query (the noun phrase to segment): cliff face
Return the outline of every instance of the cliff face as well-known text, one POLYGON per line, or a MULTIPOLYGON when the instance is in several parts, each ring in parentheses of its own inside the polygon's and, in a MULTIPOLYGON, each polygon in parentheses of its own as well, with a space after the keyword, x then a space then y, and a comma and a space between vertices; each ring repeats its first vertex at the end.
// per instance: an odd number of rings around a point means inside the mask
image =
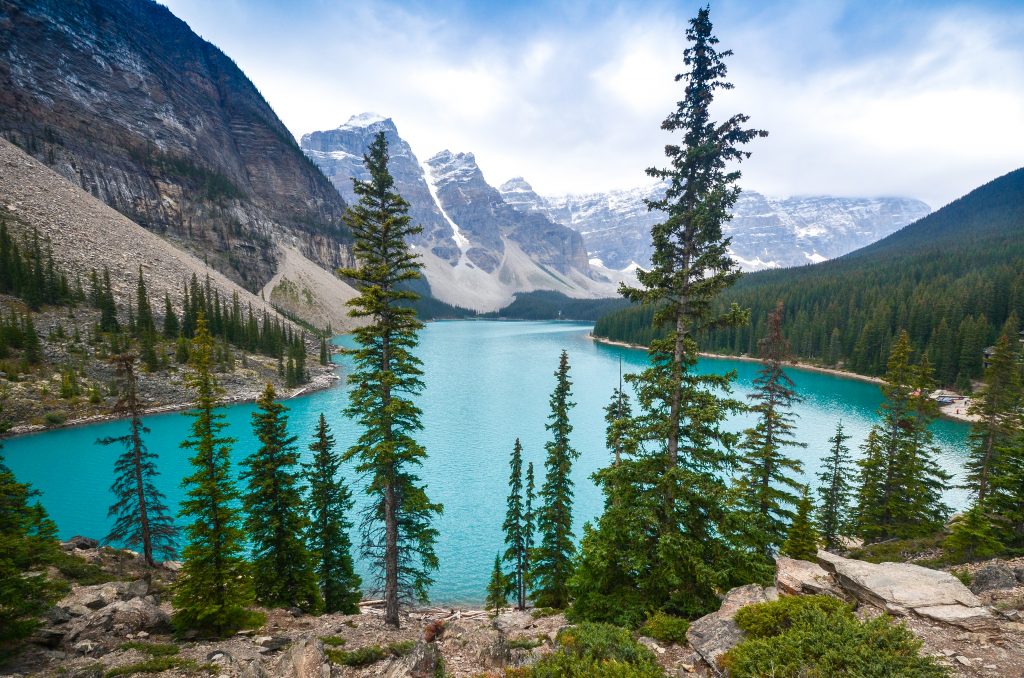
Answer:
POLYGON ((189 248, 250 289, 258 289, 274 275, 277 239, 291 242, 314 261, 331 268, 347 260, 346 234, 340 220, 346 205, 329 181, 305 156, 260 93, 229 57, 202 39, 164 7, 149 0, 0 0, 0 132, 73 182, 138 223, 189 248))

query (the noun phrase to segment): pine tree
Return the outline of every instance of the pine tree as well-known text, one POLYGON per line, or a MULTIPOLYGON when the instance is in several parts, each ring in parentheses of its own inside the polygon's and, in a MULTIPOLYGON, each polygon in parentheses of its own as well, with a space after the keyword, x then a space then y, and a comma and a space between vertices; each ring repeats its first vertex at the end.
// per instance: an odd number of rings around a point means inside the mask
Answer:
POLYGON ((388 170, 388 144, 382 131, 376 135, 364 160, 370 181, 354 180, 354 190, 359 200, 344 216, 354 238, 353 252, 360 268, 343 270, 359 287, 361 293, 349 302, 351 316, 367 321, 353 332, 358 347, 350 352, 356 366, 349 378, 349 405, 345 413, 357 420, 363 429, 357 443, 346 451, 344 460, 358 458, 357 471, 371 476, 366 491, 374 498, 364 514, 362 552, 377 574, 377 582, 385 597, 385 623, 399 627, 399 600, 426 599, 432 573, 438 563, 434 549, 437 533, 430 523, 443 507, 430 501, 414 469, 426 458, 426 451, 412 435, 422 428, 420 410, 411 399, 422 391, 420 361, 412 354, 422 324, 409 304, 418 297, 404 285, 420 278, 420 264, 405 239, 423 230, 411 224, 407 202, 394 191, 394 181, 388 170))
POLYGON ((325 366, 330 364, 330 354, 328 348, 328 342, 326 337, 321 337, 320 343, 319 356, 319 360, 320 364, 325 366))
POLYGON ((845 434, 842 422, 837 423, 835 434, 829 441, 832 446, 822 465, 822 469, 818 476, 821 482, 818 491, 820 502, 817 512, 817 527, 827 549, 836 549, 841 546, 840 537, 844 536, 851 524, 849 515, 852 480, 852 471, 849 448, 845 444, 851 437, 845 434))
POLYGON ((1024 411, 1019 416, 1019 430, 1015 435, 997 448, 991 475, 991 486, 985 508, 998 530, 1002 541, 1009 547, 1017 549, 1024 547, 1024 411))
POLYGON ((115 332, 119 331, 120 327, 117 315, 116 303, 113 295, 109 271, 109 268, 104 267, 102 283, 98 290, 97 300, 96 304, 101 313, 100 324, 100 330, 106 332, 115 332))
POLYGON ((930 396, 931 382, 926 356, 921 367, 914 367, 909 359, 911 350, 908 335, 904 330, 891 348, 883 390, 886 400, 879 412, 881 421, 873 427, 864 446, 864 455, 860 462, 857 515, 859 531, 866 541, 913 537, 931 533, 940 528, 949 510, 941 501, 941 494, 950 476, 940 469, 934 459, 935 452, 929 426, 935 415, 935 405, 930 396))
POLYGON ((154 552, 160 553, 164 560, 173 559, 176 553, 175 544, 179 532, 167 508, 164 495, 155 485, 158 455, 148 450, 142 437, 151 431, 142 423, 143 408, 137 393, 137 378, 134 371, 135 355, 121 354, 112 358, 122 383, 121 395, 115 410, 129 419, 129 432, 122 436, 101 438, 96 442, 103 445, 122 444, 125 449, 115 462, 115 480, 110 489, 117 501, 109 508, 108 517, 116 518, 114 525, 105 541, 133 548, 141 548, 145 561, 151 568, 155 566, 154 552))
POLYGON ((617 466, 624 454, 629 454, 630 450, 623 449, 633 440, 628 433, 632 426, 632 410, 629 395, 623 390, 620 382, 619 388, 614 389, 609 403, 605 407, 606 435, 606 445, 613 455, 613 463, 617 466))
POLYGON ((813 505, 805 487, 803 493, 798 501, 796 513, 788 530, 787 536, 782 548, 782 553, 788 557, 801 560, 814 561, 818 550, 818 535, 811 519, 813 505))
POLYGON ((988 496, 993 466, 998 466, 995 454, 1018 434, 1021 427, 1022 381, 1020 357, 1009 336, 1004 333, 997 342, 984 378, 984 387, 972 400, 967 412, 979 418, 972 424, 969 457, 965 465, 967 470, 967 483, 965 487, 972 492, 976 505, 983 506, 988 496))
POLYGON ((191 435, 181 443, 182 447, 193 451, 191 462, 194 472, 183 480, 187 495, 181 506, 181 515, 194 521, 186 528, 187 544, 182 553, 183 561, 173 598, 174 624, 179 631, 190 629, 220 637, 260 621, 261 616, 246 609, 254 600, 250 570, 244 558, 244 537, 238 505, 239 496, 233 481, 229 453, 234 440, 221 434, 225 426, 224 415, 217 412, 217 398, 222 393, 212 373, 213 341, 207 329, 204 315, 199 313, 191 353, 191 372, 187 379, 196 396, 191 435))
POLYGON ((740 474, 735 487, 738 499, 741 541, 756 552, 769 557, 780 547, 786 536, 787 526, 795 517, 791 508, 800 500, 796 494, 803 486, 793 478, 802 471, 802 463, 782 454, 783 447, 807 447, 804 443, 795 442, 792 407, 801 401, 790 378, 782 368, 789 352, 789 344, 782 335, 781 324, 783 305, 781 301, 768 316, 767 333, 757 344, 763 365, 753 382, 754 390, 750 397, 755 403, 751 409, 758 414, 757 425, 746 431, 741 445, 740 474))
POLYGON ((487 596, 485 602, 485 607, 490 610, 496 615, 501 608, 505 607, 508 603, 507 592, 509 588, 509 583, 506 577, 503 573, 502 569, 500 556, 496 554, 494 566, 487 588, 487 596))
MULTIPOLYGON (((39 493, 26 484, 19 482, 0 454, 0 660, 16 648, 15 643, 31 634, 40 624, 40 619, 62 595, 62 587, 39 572, 57 559, 56 527, 38 502, 34 501, 39 493)), ((7 425, 0 418, 0 434, 6 432, 7 425)))
POLYGON ((268 383, 257 401, 257 409, 252 416, 254 434, 260 442, 260 448, 244 460, 242 478, 248 485, 242 502, 246 513, 244 526, 251 545, 255 593, 257 602, 268 607, 296 607, 307 612, 318 612, 323 604, 316 581, 310 554, 302 539, 308 526, 296 471, 299 455, 295 445, 297 437, 287 434, 287 407, 275 400, 276 394, 272 384, 268 383))
POLYGON ((989 518, 981 505, 976 504, 953 521, 950 534, 944 541, 943 546, 949 556, 959 562, 987 559, 1001 554, 1005 548, 1003 544, 998 538, 989 518))
POLYGON ((23 358, 26 364, 31 365, 36 365, 41 364, 43 356, 42 351, 42 346, 32 318, 31 313, 27 312, 23 317, 23 326, 22 330, 23 338, 23 358))
POLYGON ((519 438, 516 438, 510 462, 509 494, 507 501, 507 511, 503 527, 507 549, 502 557, 504 561, 510 563, 513 569, 507 578, 518 608, 522 610, 526 609, 527 590, 526 523, 526 516, 524 508, 522 464, 522 448, 519 438))
POLYGON ((568 580, 572 573, 572 561, 575 553, 572 526, 573 486, 571 475, 572 464, 580 454, 571 446, 570 437, 572 427, 569 421, 569 411, 576 404, 570 400, 572 395, 567 352, 563 350, 560 356, 559 366, 555 373, 556 386, 549 400, 551 411, 546 429, 551 432, 552 439, 546 443, 545 479, 540 491, 542 504, 538 512, 537 529, 540 534, 540 544, 535 553, 532 573, 534 586, 533 597, 537 605, 562 609, 569 603, 568 580))
POLYGON ((339 476, 341 463, 340 456, 334 452, 335 440, 322 412, 310 448, 313 453, 312 462, 302 465, 308 486, 307 504, 309 520, 307 539, 324 604, 324 611, 328 613, 355 614, 359 611, 358 604, 361 598, 361 579, 354 571, 349 532, 352 526, 348 516, 353 504, 350 490, 339 476))
POLYGON ((165 293, 164 304, 164 309, 163 334, 166 339, 174 340, 178 337, 180 329, 179 320, 171 302, 169 294, 165 293))
POLYGON ((524 505, 524 586, 529 598, 532 587, 533 557, 535 546, 535 539, 537 519, 535 507, 535 479, 533 463, 528 462, 525 478, 524 505))
POLYGON ((150 302, 148 296, 143 274, 142 266, 140 265, 138 271, 136 306, 137 310, 136 327, 137 337, 141 338, 145 333, 155 333, 156 327, 150 302))
POLYGON ((742 404, 726 395, 734 375, 701 375, 694 371, 698 359, 697 336, 708 329, 735 327, 747 319, 735 306, 723 316, 712 308, 715 298, 738 279, 740 271, 729 254, 729 241, 721 231, 739 195, 739 171, 726 168, 749 156, 741 147, 766 132, 745 128, 749 116, 738 114, 721 123, 711 120, 711 108, 716 90, 731 88, 724 59, 732 52, 717 50, 707 7, 690 21, 683 61, 688 70, 676 79, 685 83, 682 100, 661 126, 668 132, 681 132, 681 139, 665 147, 669 168, 648 170, 648 174, 666 182, 665 198, 648 202, 648 208, 665 213, 664 220, 652 226, 652 266, 637 273, 641 288, 623 288, 623 294, 654 315, 649 368, 626 379, 634 384, 639 408, 634 427, 637 453, 602 483, 602 491, 622 494, 605 502, 615 509, 612 517, 600 520, 591 543, 599 552, 590 554, 584 541, 583 570, 576 578, 575 593, 591 602, 590 610, 614 610, 628 607, 640 611, 660 609, 681 616, 700 614, 719 606, 718 591, 769 576, 768 570, 735 548, 728 538, 731 529, 723 479, 732 469, 735 436, 721 429, 727 414, 742 409, 742 404), (604 556, 615 545, 634 538, 627 565, 604 556))

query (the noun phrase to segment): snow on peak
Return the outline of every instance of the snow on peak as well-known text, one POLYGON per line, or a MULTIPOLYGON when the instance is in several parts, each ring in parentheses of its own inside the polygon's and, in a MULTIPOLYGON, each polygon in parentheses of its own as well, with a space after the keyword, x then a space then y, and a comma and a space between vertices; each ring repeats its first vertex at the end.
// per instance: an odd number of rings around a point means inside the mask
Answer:
POLYGON ((372 112, 364 112, 350 117, 348 121, 339 127, 339 129, 365 128, 373 125, 377 123, 387 122, 391 119, 372 112))
POLYGON ((534 189, 523 177, 519 176, 511 179, 502 184, 499 188, 499 192, 503 194, 508 193, 533 193, 534 189))
POLYGON ((446 149, 436 154, 425 162, 438 185, 450 181, 465 181, 470 180, 480 173, 473 153, 453 153, 446 149))

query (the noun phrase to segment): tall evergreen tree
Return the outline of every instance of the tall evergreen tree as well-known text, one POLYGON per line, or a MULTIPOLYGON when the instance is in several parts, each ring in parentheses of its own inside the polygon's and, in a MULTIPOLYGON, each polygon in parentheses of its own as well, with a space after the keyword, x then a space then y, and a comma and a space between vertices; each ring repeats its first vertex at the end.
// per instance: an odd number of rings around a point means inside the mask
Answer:
POLYGON ((950 557, 961 562, 989 558, 998 555, 1004 551, 1005 547, 998 537, 989 517, 980 504, 975 504, 953 521, 949 536, 943 541, 943 546, 950 557))
POLYGON ((350 490, 340 476, 341 457, 334 452, 335 440, 323 414, 321 413, 310 449, 314 453, 311 462, 303 465, 308 488, 307 504, 309 520, 307 538, 324 604, 324 611, 328 613, 356 614, 361 596, 361 580, 354 570, 349 532, 352 524, 348 516, 353 504, 350 490))
POLYGON ((295 445, 297 438, 287 432, 287 408, 275 400, 276 394, 272 384, 268 383, 257 401, 257 409, 252 416, 254 432, 260 443, 260 448, 244 460, 242 478, 248 483, 243 503, 246 514, 244 525, 251 544, 255 594, 258 602, 267 607, 296 607, 308 612, 318 612, 323 604, 318 588, 311 558, 303 540, 308 521, 304 511, 297 473, 299 455, 295 445))
POLYGON ((836 549, 841 546, 840 537, 845 536, 850 526, 850 503, 853 474, 850 458, 850 451, 845 442, 851 438, 845 434, 842 422, 838 421, 834 436, 828 440, 832 445, 822 464, 822 469, 818 475, 821 484, 818 490, 820 501, 817 511, 817 527, 827 549, 836 549))
POLYGON ((137 314, 136 321, 136 336, 141 338, 145 333, 155 333, 156 327, 151 304, 149 300, 144 278, 141 263, 138 269, 136 303, 137 314))
POLYGON ((781 550, 787 556, 795 559, 813 561, 816 557, 818 546, 818 534, 811 519, 813 506, 806 488, 797 504, 797 509, 791 524, 788 529, 787 536, 781 550))
POLYGON ((526 609, 527 592, 526 521, 523 492, 522 448, 519 438, 516 438, 510 462, 509 494, 507 501, 507 511, 503 526, 507 548, 503 556, 504 561, 511 564, 513 569, 507 578, 518 608, 522 610, 526 609))
POLYGON ((533 463, 528 462, 525 477, 524 504, 524 584, 528 597, 532 588, 532 579, 533 559, 537 519, 535 502, 536 498, 535 489, 535 479, 533 463))
MULTIPOLYGON (((735 306, 724 315, 713 310, 715 298, 741 275, 730 255, 722 229, 738 197, 740 172, 726 167, 749 156, 742 146, 767 132, 744 127, 749 117, 739 113, 722 122, 712 121, 711 110, 716 91, 731 88, 724 59, 732 53, 718 50, 707 7, 690 21, 683 58, 687 71, 676 78, 686 84, 678 106, 661 125, 667 131, 680 133, 681 139, 664 147, 670 167, 649 169, 647 173, 667 183, 664 199, 648 202, 648 208, 665 213, 664 220, 652 226, 652 266, 638 273, 639 288, 623 287, 624 296, 651 309, 658 338, 650 343, 650 368, 627 379, 634 383, 640 411, 634 418, 637 455, 619 465, 631 488, 622 491, 633 509, 620 500, 606 501, 606 506, 616 506, 617 519, 599 522, 591 545, 606 554, 627 535, 633 542, 628 567, 588 554, 584 543, 584 571, 577 578, 577 593, 595 602, 591 609, 617 610, 622 596, 628 595, 638 608, 661 609, 683 616, 701 613, 718 606, 718 591, 768 574, 730 544, 725 477, 732 469, 735 437, 720 428, 728 414, 743 406, 726 395, 734 375, 701 375, 693 371, 698 359, 696 337, 707 329, 739 325, 746 317, 735 306)), ((619 491, 626 483, 603 483, 602 491, 619 491)))
POLYGON ((175 626, 182 631, 190 629, 216 636, 223 636, 259 621, 261 617, 246 608, 254 602, 250 569, 244 557, 244 538, 239 507, 239 495, 233 480, 229 454, 234 439, 223 435, 224 415, 217 412, 217 400, 222 392, 212 373, 214 342, 207 329, 204 315, 199 313, 191 351, 191 368, 187 381, 196 397, 190 436, 180 445, 194 452, 191 461, 193 472, 182 481, 188 492, 181 506, 181 516, 194 521, 186 528, 187 544, 182 553, 183 561, 173 598, 175 626))
POLYGON ((143 408, 138 395, 137 380, 134 369, 136 357, 131 354, 120 354, 112 358, 121 382, 121 395, 115 410, 129 419, 129 430, 125 435, 98 439, 97 444, 108 445, 118 443, 124 446, 124 451, 115 462, 115 479, 111 489, 117 501, 108 509, 108 517, 116 518, 114 525, 105 541, 141 549, 146 563, 151 567, 155 566, 154 552, 160 553, 164 560, 175 558, 175 543, 179 532, 167 508, 164 495, 155 485, 158 455, 148 450, 142 437, 151 431, 142 423, 143 408))
POLYGON ((869 541, 920 536, 940 529, 949 509, 941 502, 941 494, 950 477, 935 463, 930 424, 935 416, 936 405, 930 396, 931 380, 925 357, 922 366, 916 367, 911 364, 909 336, 902 331, 891 349, 883 392, 886 398, 879 412, 880 420, 871 430, 864 445, 864 455, 860 462, 857 514, 860 535, 869 541))
POLYGON ((756 425, 745 432, 741 443, 740 472, 735 489, 738 496, 742 541, 759 553, 769 557, 781 546, 786 537, 787 527, 796 515, 791 509, 799 500, 797 494, 803 487, 794 477, 802 471, 802 464, 781 452, 786 447, 806 447, 806 444, 795 441, 792 407, 801 401, 790 378, 783 368, 790 346, 782 334, 781 323, 783 307, 781 300, 768 316, 767 332, 758 345, 762 366, 753 382, 752 409, 759 416, 756 425))
POLYGON ((176 313, 171 302, 169 294, 165 292, 164 307, 163 336, 167 339, 173 340, 177 338, 180 330, 180 324, 176 313))
MULTIPOLYGON (((19 482, 0 454, 0 661, 15 648, 15 643, 31 634, 40 624, 40 620, 62 594, 58 584, 39 572, 57 558, 56 527, 36 499, 39 493, 26 484, 19 482)), ((0 434, 6 432, 8 425, 0 418, 0 434)))
POLYGON ((580 455, 571 445, 570 436, 572 429, 569 419, 569 411, 576 404, 570 400, 572 395, 568 354, 563 350, 555 373, 556 385, 549 401, 551 411, 546 429, 551 432, 552 439, 546 443, 545 479, 540 491, 541 504, 537 518, 537 529, 540 534, 540 544, 535 553, 532 573, 534 589, 533 596, 538 605, 562 609, 569 603, 568 580, 572 573, 572 564, 575 553, 572 528, 573 484, 571 477, 572 464, 580 455))
POLYGON ((1021 425, 1022 383, 1020 356, 1011 338, 1004 333, 997 342, 985 373, 983 389, 972 400, 968 413, 978 418, 972 425, 969 457, 965 465, 967 470, 967 487, 973 495, 976 504, 983 506, 988 496, 993 466, 999 466, 995 457, 999 449, 1003 448, 1019 433, 1021 425))
POLYGON ((406 283, 420 278, 420 264, 405 239, 423 230, 408 217, 408 204, 394 189, 394 178, 389 174, 387 142, 383 132, 376 135, 364 160, 370 179, 366 181, 353 180, 358 201, 344 216, 354 238, 353 252, 360 266, 342 272, 356 282, 361 294, 348 302, 351 316, 367 321, 354 331, 358 347, 350 352, 356 367, 350 376, 349 405, 345 412, 363 427, 358 442, 347 450, 344 459, 358 458, 357 471, 371 476, 366 491, 374 498, 364 515, 362 551, 377 574, 377 584, 385 596, 385 623, 398 628, 401 599, 426 599, 432 573, 438 563, 434 548, 438 531, 430 524, 442 505, 430 501, 415 471, 427 454, 412 435, 422 427, 420 410, 411 399, 422 391, 420 360, 412 354, 421 324, 409 303, 419 297, 406 288, 406 283))

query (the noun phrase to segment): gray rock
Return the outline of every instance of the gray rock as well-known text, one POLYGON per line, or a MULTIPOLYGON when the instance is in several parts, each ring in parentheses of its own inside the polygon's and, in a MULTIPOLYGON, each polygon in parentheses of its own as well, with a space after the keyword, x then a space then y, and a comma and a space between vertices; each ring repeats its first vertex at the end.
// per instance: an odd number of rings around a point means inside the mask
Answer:
POLYGON ((98 548, 99 542, 94 539, 78 535, 72 537, 60 545, 66 550, 85 550, 98 548))
POLYGON ((286 647, 292 643, 292 639, 286 636, 273 636, 269 637, 263 637, 258 641, 263 653, 275 652, 286 647))
POLYGON ((291 647, 266 665, 264 674, 254 673, 254 678, 263 675, 269 675, 278 678, 329 678, 331 674, 331 668, 324 651, 322 642, 312 639, 303 638, 297 640, 293 643, 289 640, 291 647))
POLYGON ((172 572, 179 572, 182 566, 181 562, 177 561, 163 561, 162 566, 165 569, 172 572))
POLYGON ((52 649, 59 647, 65 638, 66 632, 61 630, 50 628, 38 628, 30 637, 28 641, 36 645, 52 649))
POLYGON ((774 587, 765 588, 755 584, 751 584, 731 590, 723 601, 720 609, 693 622, 690 626, 686 636, 691 646, 711 668, 715 675, 724 675, 719 663, 722 656, 741 641, 744 635, 734 621, 735 614, 742 607, 753 604, 766 602, 777 599, 778 593, 774 587))
POLYGON ((124 593, 125 597, 129 598, 136 597, 144 597, 148 595, 150 590, 150 583, 143 579, 132 582, 128 585, 124 593))
POLYGON ((1024 584, 1024 567, 1017 567, 1013 569, 1013 573, 1018 583, 1024 584))
POLYGON ((862 602, 868 603, 894 614, 902 615, 916 609, 950 605, 961 605, 972 608, 981 607, 981 601, 957 579, 951 574, 907 563, 887 563, 875 564, 844 558, 819 550, 818 561, 822 567, 833 574, 838 585, 862 602))
POLYGON ((830 573, 816 563, 779 556, 776 559, 776 570, 775 585, 780 594, 789 595, 829 595, 852 603, 852 597, 840 587, 830 573))
POLYGON ((1018 585, 1018 581, 1013 571, 1004 563, 992 563, 980 569, 975 573, 969 586, 970 590, 975 593, 981 593, 986 591, 1013 588, 1018 585))
POLYGON ((135 598, 125 601, 118 601, 104 607, 86 616, 80 617, 69 624, 68 639, 72 642, 80 640, 99 640, 106 639, 113 635, 123 636, 141 631, 154 632, 162 632, 170 629, 170 616, 159 607, 141 598, 135 598))
POLYGON ((436 644, 420 641, 409 655, 404 659, 408 667, 409 676, 412 678, 433 678, 436 674, 440 653, 436 644))

